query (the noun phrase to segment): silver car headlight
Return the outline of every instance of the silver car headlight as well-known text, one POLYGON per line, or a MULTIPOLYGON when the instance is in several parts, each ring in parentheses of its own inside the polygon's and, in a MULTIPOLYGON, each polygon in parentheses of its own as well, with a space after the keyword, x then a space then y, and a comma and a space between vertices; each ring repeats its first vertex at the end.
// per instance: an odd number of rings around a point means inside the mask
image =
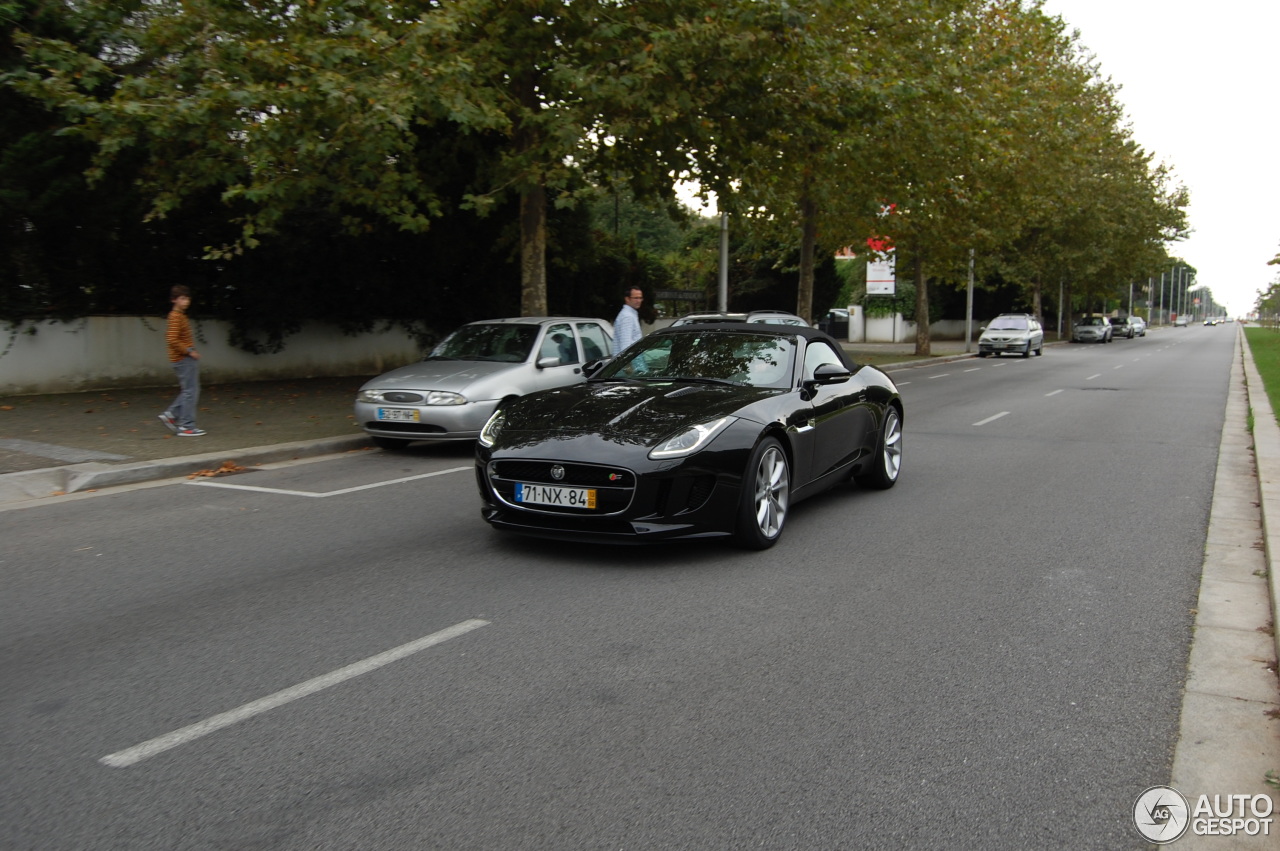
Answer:
POLYGON ((430 391, 426 394, 426 400, 425 404, 439 406, 462 405, 467 403, 466 397, 457 393, 446 391, 430 391))
POLYGON ((499 409, 492 415, 482 428, 478 437, 478 442, 487 448, 492 447, 500 436, 505 426, 505 412, 499 409))
POLYGON ((737 419, 736 417, 725 417, 711 422, 695 425, 666 440, 650 451, 648 458, 655 460, 660 460, 686 456, 698 451, 737 419))

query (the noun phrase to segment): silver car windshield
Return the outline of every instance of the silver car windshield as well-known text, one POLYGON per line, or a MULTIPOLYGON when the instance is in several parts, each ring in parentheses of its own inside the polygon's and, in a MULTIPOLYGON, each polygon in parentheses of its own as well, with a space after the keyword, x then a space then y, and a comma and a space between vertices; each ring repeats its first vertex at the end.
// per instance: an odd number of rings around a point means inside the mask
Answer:
POLYGON ((463 360, 520 363, 527 359, 538 336, 538 326, 530 325, 493 323, 463 326, 448 336, 427 355, 425 360, 463 360))
POLYGON ((789 336, 705 332, 696 334, 653 335, 643 338, 616 358, 591 380, 623 380, 711 382, 758 387, 789 387, 796 344, 789 336))
POLYGON ((1009 317, 997 318, 988 326, 988 330, 1027 330, 1027 322, 1026 318, 1009 317))

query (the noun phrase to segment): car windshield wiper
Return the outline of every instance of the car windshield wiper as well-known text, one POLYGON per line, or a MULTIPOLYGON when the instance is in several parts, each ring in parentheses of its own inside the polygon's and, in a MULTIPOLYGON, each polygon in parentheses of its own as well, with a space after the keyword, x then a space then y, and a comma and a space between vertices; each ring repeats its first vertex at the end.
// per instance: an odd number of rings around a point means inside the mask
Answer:
POLYGON ((676 376, 666 376, 660 380, 669 381, 676 381, 702 383, 717 385, 741 386, 742 382, 726 379, 714 378, 702 376, 688 376, 678 375, 676 376))

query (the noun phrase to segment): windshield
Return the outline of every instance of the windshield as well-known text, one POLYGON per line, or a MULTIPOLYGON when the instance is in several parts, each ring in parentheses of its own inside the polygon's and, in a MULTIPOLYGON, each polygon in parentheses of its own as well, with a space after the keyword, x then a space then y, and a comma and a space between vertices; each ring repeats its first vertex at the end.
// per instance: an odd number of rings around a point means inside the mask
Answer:
POLYGON ((1085 317, 1077 321, 1076 325, 1083 326, 1099 326, 1108 324, 1104 317, 1085 317))
POLYGON ((483 361, 518 363, 527 359, 538 335, 538 326, 526 324, 506 324, 492 323, 463 326, 448 336, 427 355, 426 360, 439 359, 483 361))
POLYGON ((790 387, 795 345, 794 339, 775 335, 708 331, 701 333, 653 335, 643 338, 616 358, 590 380, 703 381, 723 382, 754 387, 790 387))
POLYGON ((1023 317, 998 317, 988 326, 988 330, 1027 330, 1027 320, 1023 317))

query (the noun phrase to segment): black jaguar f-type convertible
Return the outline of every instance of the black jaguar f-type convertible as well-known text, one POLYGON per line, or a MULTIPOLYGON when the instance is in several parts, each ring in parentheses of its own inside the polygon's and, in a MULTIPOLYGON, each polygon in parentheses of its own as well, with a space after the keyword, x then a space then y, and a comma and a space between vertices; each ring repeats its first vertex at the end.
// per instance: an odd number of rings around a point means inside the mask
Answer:
POLYGON ((898 480, 902 458, 903 403, 893 382, 877 369, 852 363, 835 340, 814 328, 721 323, 664 329, 648 335, 612 359, 587 365, 586 382, 504 401, 484 427, 477 445, 476 472, 484 519, 497 529, 549 538, 627 543, 730 535, 747 548, 764 549, 779 540, 790 508, 800 500, 851 478, 867 488, 888 489, 898 480))

